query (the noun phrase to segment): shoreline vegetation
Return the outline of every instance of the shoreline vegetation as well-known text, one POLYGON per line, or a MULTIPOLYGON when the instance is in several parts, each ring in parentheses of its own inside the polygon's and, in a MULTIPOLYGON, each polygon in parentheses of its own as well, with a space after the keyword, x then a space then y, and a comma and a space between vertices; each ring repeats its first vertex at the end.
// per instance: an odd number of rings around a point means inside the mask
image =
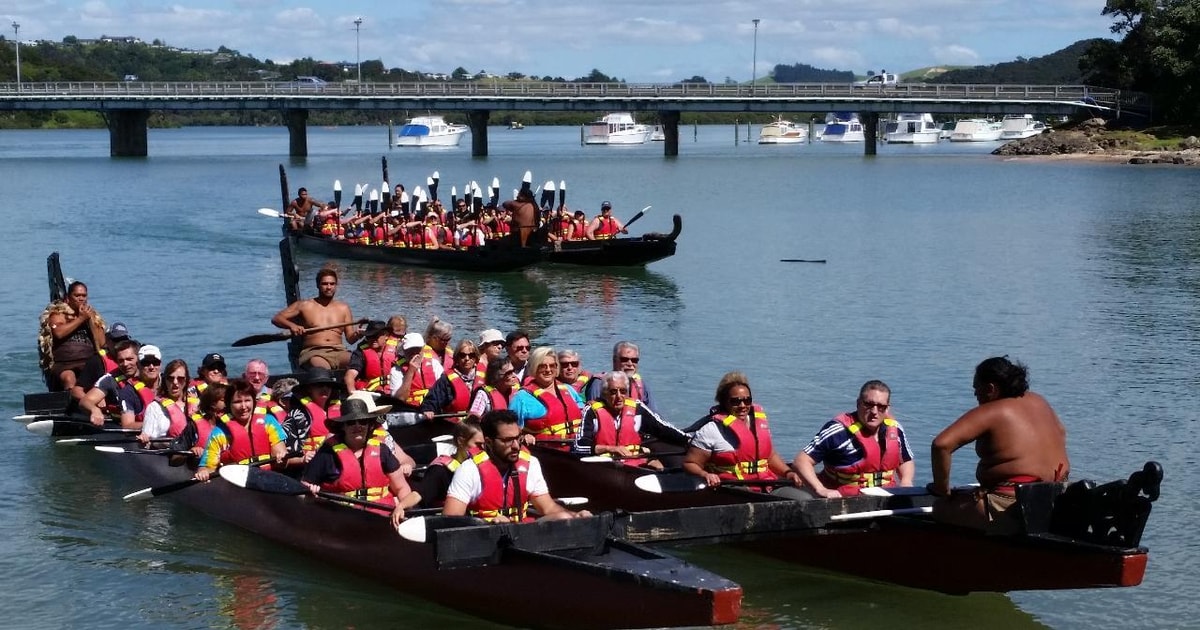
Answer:
POLYGON ((1170 164, 1200 167, 1200 128, 1193 126, 1162 126, 1133 129, 1097 118, 1055 126, 1039 135, 1024 139, 1011 141, 996 149, 993 155, 1022 159, 1045 160, 1071 160, 1144 164, 1170 164))

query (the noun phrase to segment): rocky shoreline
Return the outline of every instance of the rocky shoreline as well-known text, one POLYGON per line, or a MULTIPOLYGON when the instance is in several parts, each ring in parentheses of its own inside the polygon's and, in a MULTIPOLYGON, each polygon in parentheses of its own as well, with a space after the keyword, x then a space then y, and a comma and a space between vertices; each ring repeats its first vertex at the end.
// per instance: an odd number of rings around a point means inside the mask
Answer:
POLYGON ((1169 164, 1193 166, 1200 166, 1200 140, 1194 135, 1180 141, 1177 149, 1160 148, 1152 149, 1139 148, 1130 138, 1128 133, 1121 133, 1107 129, 1104 119, 1094 118, 1069 126, 1053 128, 1034 137, 1008 142, 994 151, 994 155, 1014 157, 1030 157, 1048 159, 1075 159, 1108 161, 1132 164, 1169 164))

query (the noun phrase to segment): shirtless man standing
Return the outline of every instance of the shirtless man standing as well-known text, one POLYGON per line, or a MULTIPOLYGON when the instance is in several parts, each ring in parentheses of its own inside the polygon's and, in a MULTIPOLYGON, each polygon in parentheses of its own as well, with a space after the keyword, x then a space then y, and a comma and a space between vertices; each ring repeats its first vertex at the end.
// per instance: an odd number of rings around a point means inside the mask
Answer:
POLYGON ((347 304, 335 298, 338 281, 336 271, 324 267, 317 273, 316 280, 319 292, 317 297, 294 302, 273 317, 271 323, 280 328, 290 330, 294 336, 303 337, 303 345, 299 359, 300 365, 333 369, 345 368, 349 360, 350 353, 342 343, 343 334, 346 342, 352 344, 361 337, 361 332, 347 304), (349 321, 344 327, 305 334, 305 329, 332 325, 349 321), (300 324, 293 320, 298 317, 300 324))
POLYGON ((1067 481, 1070 467, 1065 444, 1066 430, 1044 397, 1028 390, 1027 368, 1004 357, 993 357, 983 361, 976 368, 973 385, 979 406, 969 411, 940 433, 932 443, 931 457, 934 482, 928 486, 931 493, 943 498, 934 505, 934 517, 941 521, 985 530, 990 533, 1007 534, 1019 532, 1021 525, 1015 511, 1007 511, 1016 502, 1015 486, 1022 483, 1067 481), (968 494, 950 493, 951 456, 954 450, 974 441, 979 460, 975 473, 981 488, 968 494))
POLYGON ((518 241, 521 247, 525 247, 530 237, 536 229, 538 224, 538 208, 534 201, 533 193, 525 187, 518 192, 516 199, 512 201, 507 201, 502 204, 504 209, 508 210, 512 213, 511 232, 518 241))
POLYGON ((298 191, 298 197, 290 202, 285 211, 285 215, 290 219, 292 230, 297 231, 301 230, 304 226, 314 206, 322 210, 326 210, 326 205, 319 201, 310 198, 306 188, 302 187, 298 191))

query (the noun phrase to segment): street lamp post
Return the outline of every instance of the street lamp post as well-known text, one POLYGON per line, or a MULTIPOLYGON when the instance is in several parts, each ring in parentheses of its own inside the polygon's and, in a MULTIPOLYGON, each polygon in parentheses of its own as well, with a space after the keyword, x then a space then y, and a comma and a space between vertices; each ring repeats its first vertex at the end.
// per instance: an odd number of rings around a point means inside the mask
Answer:
POLYGON ((19 30, 20 26, 18 22, 12 21, 12 27, 14 31, 14 37, 16 56, 16 73, 17 89, 19 93, 21 90, 21 83, 20 62, 19 49, 20 45, 19 38, 19 30))
POLYGON ((360 48, 359 44, 360 40, 359 34, 361 25, 364 21, 360 16, 353 21, 356 27, 356 57, 357 79, 358 84, 362 84, 361 71, 361 63, 360 48))
POLYGON ((756 90, 757 70, 757 37, 758 27, 760 20, 756 18, 752 20, 754 27, 753 65, 752 66, 752 76, 751 93, 754 94, 756 90))

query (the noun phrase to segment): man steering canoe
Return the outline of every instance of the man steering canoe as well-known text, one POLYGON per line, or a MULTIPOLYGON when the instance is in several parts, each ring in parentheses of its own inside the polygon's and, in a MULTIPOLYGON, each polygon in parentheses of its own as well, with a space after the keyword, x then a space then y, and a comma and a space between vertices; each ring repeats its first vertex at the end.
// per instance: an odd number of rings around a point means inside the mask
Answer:
POLYGON ((362 336, 359 326, 354 320, 349 305, 335 298, 338 282, 337 272, 329 268, 322 268, 316 275, 318 297, 300 300, 289 305, 274 316, 271 321, 277 327, 291 331, 293 335, 303 339, 299 360, 300 367, 310 366, 336 370, 345 368, 349 362, 350 352, 343 343, 343 335, 346 342, 353 344, 362 336), (318 328, 342 323, 349 322, 344 326, 306 334, 306 328, 318 328))

